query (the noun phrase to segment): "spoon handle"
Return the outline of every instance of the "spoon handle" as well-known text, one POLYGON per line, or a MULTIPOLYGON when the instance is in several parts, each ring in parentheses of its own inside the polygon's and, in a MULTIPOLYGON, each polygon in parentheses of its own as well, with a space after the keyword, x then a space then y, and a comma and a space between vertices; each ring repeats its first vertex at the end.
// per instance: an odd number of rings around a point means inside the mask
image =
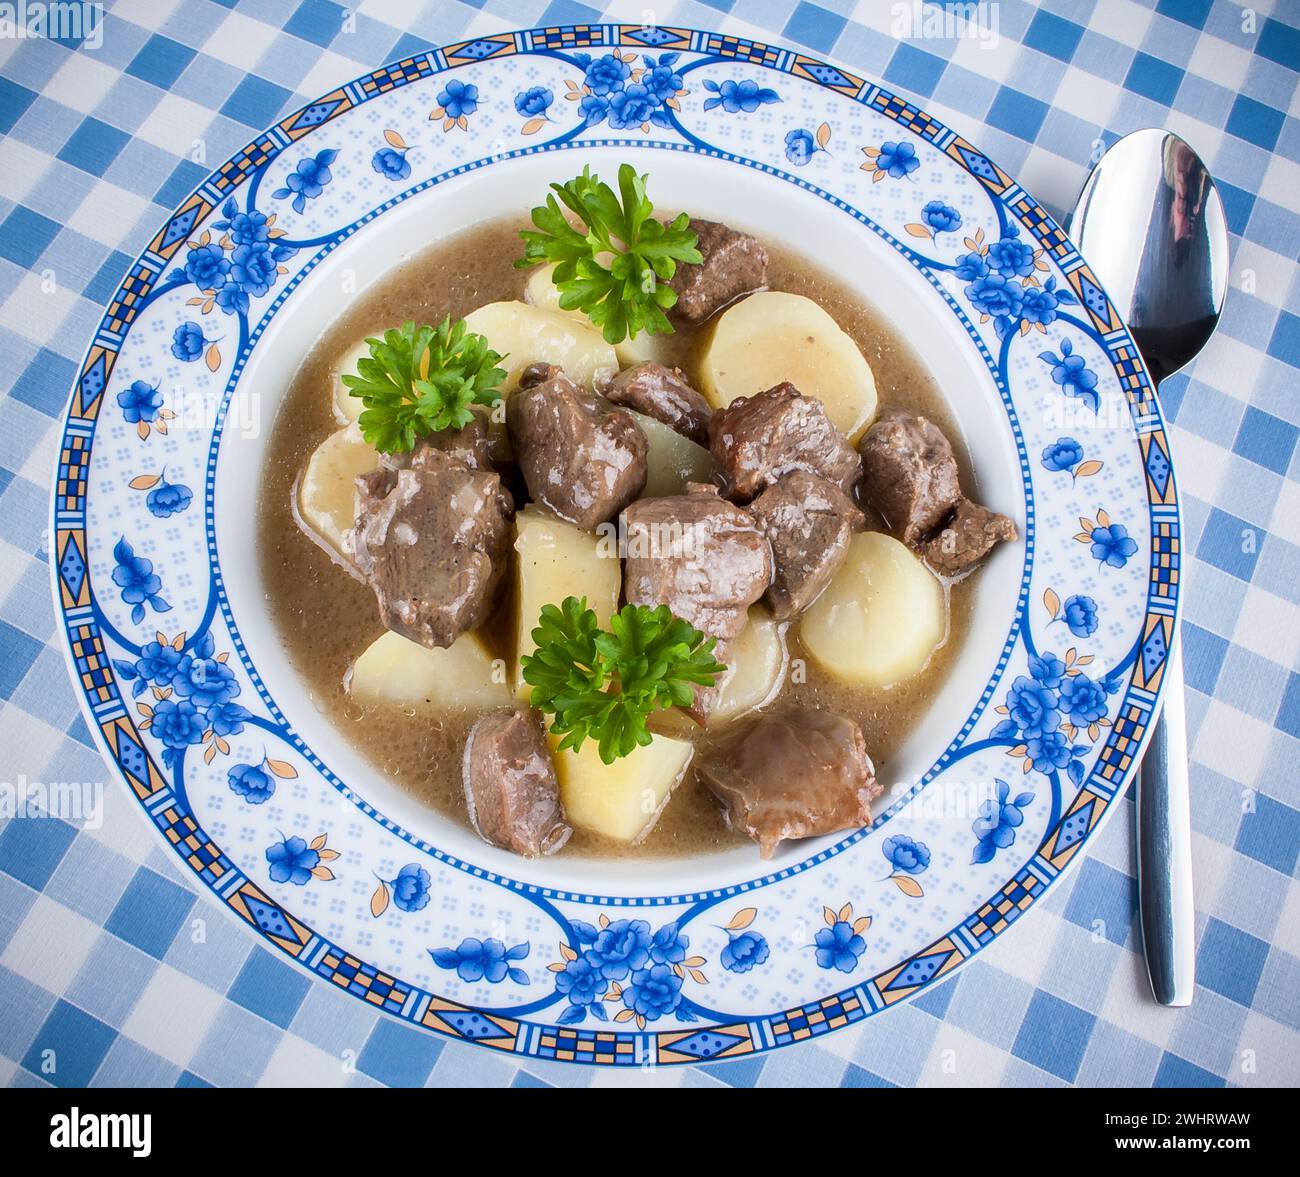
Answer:
POLYGON ((1166 667, 1162 709, 1141 767, 1137 796, 1137 847, 1140 918, 1150 983, 1156 1000, 1166 1006, 1189 1006, 1195 983, 1195 938, 1191 846, 1191 830, 1181 637, 1176 630, 1166 667))

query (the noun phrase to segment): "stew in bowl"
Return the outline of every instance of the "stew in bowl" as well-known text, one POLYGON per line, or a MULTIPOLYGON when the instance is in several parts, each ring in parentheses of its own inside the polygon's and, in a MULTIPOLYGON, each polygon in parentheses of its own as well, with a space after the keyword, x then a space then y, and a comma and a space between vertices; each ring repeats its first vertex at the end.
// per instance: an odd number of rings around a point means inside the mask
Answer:
POLYGON ((427 248, 378 281, 323 332, 282 403, 268 449, 258 517, 266 595, 288 655, 334 724, 404 791, 513 854, 620 857, 694 855, 750 838, 767 857, 782 843, 865 825, 894 750, 932 701, 965 637, 977 569, 997 545, 1019 539, 1015 523, 978 503, 969 462, 945 399, 911 345, 861 296, 788 245, 715 220, 653 211, 650 178, 621 163, 613 186, 588 171, 562 185, 532 215, 500 218, 427 248), (646 245, 621 239, 634 215, 658 230, 646 245))

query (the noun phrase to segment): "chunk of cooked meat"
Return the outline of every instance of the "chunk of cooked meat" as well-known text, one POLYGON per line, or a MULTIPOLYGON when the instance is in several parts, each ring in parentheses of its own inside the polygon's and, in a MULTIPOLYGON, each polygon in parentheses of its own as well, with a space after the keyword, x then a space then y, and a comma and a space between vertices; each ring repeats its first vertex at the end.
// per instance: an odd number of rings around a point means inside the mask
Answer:
POLYGON ((449 647, 458 635, 485 622, 493 610, 497 589, 508 566, 513 503, 497 474, 471 468, 440 450, 430 449, 421 456, 421 466, 396 470, 384 467, 358 478, 359 508, 356 525, 347 539, 355 567, 375 591, 385 627, 429 647, 449 647))
MULTIPOLYGON (((748 608, 763 595, 773 575, 770 543, 750 512, 720 498, 715 488, 691 483, 689 494, 637 501, 625 510, 620 525, 626 537, 623 591, 628 602, 653 607, 662 604, 706 634, 716 638, 715 657, 725 665, 731 641, 744 629, 748 608)), ((717 699, 718 687, 697 688, 691 715, 702 720, 717 699)))
POLYGON ((817 474, 849 494, 861 474, 860 456, 830 421, 820 400, 802 395, 788 381, 751 397, 738 397, 725 408, 714 413, 709 427, 710 449, 725 478, 728 493, 747 500, 795 469, 817 474))
POLYGON ((749 606, 760 598, 772 579, 771 546, 753 516, 743 508, 720 498, 714 488, 693 483, 690 494, 638 501, 629 506, 622 517, 627 541, 623 588, 628 602, 653 606, 663 604, 702 631, 725 641, 735 637, 743 627, 749 606))
POLYGON ((519 388, 531 388, 550 380, 562 374, 562 370, 559 366, 545 362, 535 362, 526 366, 520 374, 519 383, 519 388))
POLYGON ((860 444, 863 467, 863 497, 910 546, 917 550, 935 571, 947 577, 959 577, 979 563, 998 542, 1015 540, 1019 534, 1013 521, 966 498, 960 489, 958 469, 952 446, 941 430, 927 418, 892 409, 883 415, 864 436, 860 444))
POLYGON ((468 815, 476 831, 489 843, 528 857, 547 855, 561 848, 573 832, 565 819, 556 775, 539 715, 530 708, 496 712, 479 719, 470 730, 463 759, 463 783, 468 815))
POLYGON ((730 730, 713 744, 697 762, 697 773, 723 805, 729 825, 759 843, 762 856, 769 859, 782 840, 804 838, 857 828, 871 821, 870 802, 882 792, 858 725, 848 719, 823 710, 789 708, 761 715, 753 724, 730 730))
POLYGON ((765 247, 756 237, 733 229, 722 223, 692 217, 688 225, 698 236, 698 247, 703 259, 701 264, 678 264, 670 285, 678 292, 678 301, 668 314, 678 324, 698 324, 740 296, 764 287, 769 257, 765 247))
POLYGON ((959 577, 968 572, 984 559, 998 542, 1017 540, 1019 532, 1012 520, 963 497, 952 514, 943 525, 920 549, 923 559, 939 574, 948 577, 959 577))
POLYGON ((553 370, 510 396, 508 422, 516 457, 531 496, 551 509, 555 514, 588 530, 609 520, 641 493, 647 477, 647 439, 633 417, 625 410, 610 407, 598 397, 579 388, 560 371, 553 370))
POLYGON ((690 385, 681 371, 652 361, 647 361, 624 370, 612 381, 605 395, 614 403, 637 411, 664 423, 680 434, 702 445, 708 446, 708 426, 712 410, 703 395, 690 385))
POLYGON ((859 446, 863 467, 863 496, 905 543, 914 547, 934 532, 962 499, 956 460, 950 443, 940 429, 928 419, 895 410, 882 415, 865 434, 859 446))
POLYGON ((804 470, 795 470, 783 476, 750 504, 750 510, 761 524, 771 544, 774 558, 774 576, 765 596, 773 615, 779 621, 787 620, 802 612, 820 595, 846 557, 851 535, 866 524, 861 512, 840 487, 804 470))

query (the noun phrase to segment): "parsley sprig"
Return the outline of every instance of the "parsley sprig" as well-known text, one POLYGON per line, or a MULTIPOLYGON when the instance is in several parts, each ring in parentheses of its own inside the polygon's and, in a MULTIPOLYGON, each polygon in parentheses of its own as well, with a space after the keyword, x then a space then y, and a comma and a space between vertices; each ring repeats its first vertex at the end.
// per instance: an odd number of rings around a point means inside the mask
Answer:
POLYGON ((532 635, 537 650, 521 659, 524 680, 532 686, 531 705, 554 717, 550 730, 563 737, 558 747, 579 750, 587 738, 597 740, 601 760, 608 765, 652 740, 645 721, 656 710, 692 704, 695 687, 709 687, 726 667, 713 657, 715 641, 663 606, 626 605, 611 619, 609 632, 601 629, 596 615, 584 598, 567 597, 561 605, 545 604, 532 635))
POLYGON ((582 174, 564 184, 551 184, 554 194, 530 213, 535 230, 521 230, 525 255, 514 264, 521 269, 545 262, 556 262, 552 280, 561 293, 560 308, 583 311, 611 345, 644 331, 653 334, 669 334, 673 329, 664 312, 676 304, 678 294, 668 285, 679 262, 701 264, 696 234, 688 228, 688 215, 682 212, 668 225, 652 216, 653 206, 646 194, 646 178, 627 163, 619 167, 617 193, 585 167, 582 174), (575 228, 564 209, 577 216, 583 228, 575 228))
POLYGON ((468 331, 463 320, 453 322, 449 315, 437 327, 409 322, 378 337, 366 339, 371 354, 358 360, 357 373, 341 376, 350 395, 360 398, 365 406, 358 421, 365 440, 383 452, 409 452, 419 437, 444 430, 463 428, 472 418, 471 404, 491 404, 500 399, 499 387, 507 372, 496 366, 503 357, 489 347, 485 337, 468 331))

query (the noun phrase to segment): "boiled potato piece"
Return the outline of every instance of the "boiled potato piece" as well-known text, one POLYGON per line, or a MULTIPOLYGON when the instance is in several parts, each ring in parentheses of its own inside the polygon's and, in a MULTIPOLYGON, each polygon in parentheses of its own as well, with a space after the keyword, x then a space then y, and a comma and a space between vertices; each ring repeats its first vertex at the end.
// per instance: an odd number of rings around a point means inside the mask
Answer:
POLYGON ((769 702, 780 688, 784 680, 788 660, 783 626, 776 622, 764 608, 754 606, 749 611, 747 624, 733 643, 727 658, 727 668, 721 676, 721 689, 717 700, 706 721, 708 727, 720 726, 769 702))
POLYGON ((615 345, 615 352, 621 368, 631 367, 643 362, 654 361, 671 367, 679 363, 678 352, 672 347, 672 335, 652 334, 641 330, 634 338, 627 338, 615 345))
POLYGON ((577 310, 564 311, 559 307, 560 292, 553 282, 554 263, 533 267, 529 274, 524 293, 524 299, 531 306, 577 317, 586 322, 586 316, 577 310))
POLYGON ((516 516, 516 657, 512 681, 517 699, 527 703, 533 689, 524 682, 519 658, 535 649, 531 634, 537 623, 542 606, 549 603, 559 605, 569 596, 585 597, 604 628, 617 609, 621 583, 621 565, 615 545, 531 505, 516 516))
POLYGON ((707 483, 711 481, 714 468, 713 460, 708 450, 678 433, 666 424, 643 414, 628 410, 636 419, 647 439, 647 481, 641 497, 668 497, 686 493, 686 483, 690 481, 707 483))
POLYGON ((803 296, 776 291, 751 294, 724 312, 718 321, 700 369, 700 389, 716 409, 724 407, 737 397, 756 394, 787 380, 803 394, 820 398, 832 423, 854 443, 876 416, 877 396, 873 372, 855 343, 817 302, 803 296))
POLYGON ((356 477, 379 467, 378 452, 364 440, 355 423, 329 436, 317 448, 307 463, 298 488, 298 507, 301 518, 315 534, 345 560, 344 535, 355 525, 357 509, 356 477))
POLYGON ((506 394, 517 388, 522 371, 531 363, 544 362, 560 366, 575 383, 590 389, 604 386, 617 373, 618 365, 614 350, 590 324, 566 312, 538 308, 523 302, 507 301, 488 304, 473 311, 465 319, 467 328, 486 337, 491 347, 505 357, 500 365, 508 373, 501 387, 506 394))
POLYGON ((332 368, 333 376, 333 412, 340 424, 349 424, 357 421, 364 407, 360 398, 352 396, 342 382, 342 375, 357 375, 357 363, 360 359, 369 357, 370 350, 365 340, 359 340, 338 358, 332 368))
POLYGON ((477 633, 463 633, 449 648, 429 649, 390 630, 374 641, 353 664, 346 681, 348 693, 365 704, 385 703, 411 708, 427 705, 435 707, 489 708, 509 705, 511 700, 503 663, 496 662, 477 633))
POLYGON ((944 590, 935 575, 903 544, 884 533, 867 532, 852 538, 847 558, 826 589, 802 617, 799 637, 810 655, 835 676, 849 682, 874 687, 891 686, 920 672, 946 636, 947 623, 944 590))
POLYGON ((600 758, 597 743, 589 738, 578 752, 557 749, 558 737, 551 737, 556 772, 566 817, 572 825, 623 842, 635 842, 651 830, 669 795, 684 773, 694 750, 690 742, 656 734, 649 745, 637 747, 632 753, 607 766, 600 758))

